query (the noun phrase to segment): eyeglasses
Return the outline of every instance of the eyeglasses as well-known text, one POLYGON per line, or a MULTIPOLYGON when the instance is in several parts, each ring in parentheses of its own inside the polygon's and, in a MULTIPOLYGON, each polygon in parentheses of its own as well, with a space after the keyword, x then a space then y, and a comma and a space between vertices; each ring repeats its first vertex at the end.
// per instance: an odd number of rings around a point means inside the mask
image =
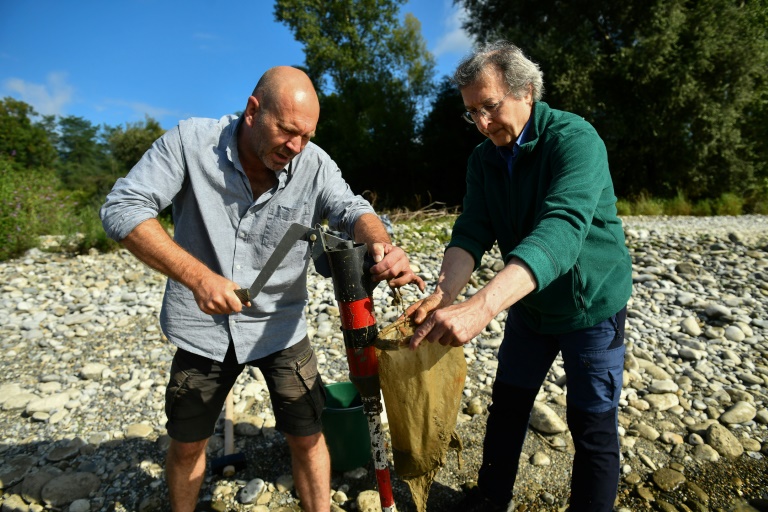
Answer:
POLYGON ((497 114, 500 107, 505 98, 509 95, 512 89, 509 89, 505 95, 497 102, 491 105, 482 107, 480 109, 466 110, 461 115, 462 119, 471 124, 475 124, 477 119, 481 116, 490 120, 497 114))

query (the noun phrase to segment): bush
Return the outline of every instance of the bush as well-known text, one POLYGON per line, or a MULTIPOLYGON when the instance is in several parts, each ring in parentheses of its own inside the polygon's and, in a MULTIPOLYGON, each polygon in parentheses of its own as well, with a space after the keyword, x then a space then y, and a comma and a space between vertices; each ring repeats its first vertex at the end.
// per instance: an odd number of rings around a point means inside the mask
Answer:
POLYGON ((117 249, 119 245, 108 237, 103 228, 99 215, 100 204, 92 203, 78 211, 73 222, 65 233, 65 246, 73 248, 77 253, 86 253, 89 249, 94 248, 102 252, 106 252, 117 249))
POLYGON ((694 204, 692 212, 694 216, 709 216, 713 215, 714 209, 712 203, 709 199, 702 199, 694 204))
POLYGON ((742 214, 744 202, 742 198, 733 193, 724 193, 716 200, 715 207, 715 213, 718 215, 730 215, 734 216, 742 214))
POLYGON ((93 247, 105 251, 116 248, 117 244, 108 239, 103 230, 98 214, 98 204, 86 204, 84 192, 71 192, 59 190, 60 182, 54 171, 42 169, 15 170, 11 168, 7 161, 0 161, 0 242, 0 262, 20 255, 29 249, 39 245, 39 237, 45 235, 64 235, 63 246, 78 252, 84 252, 93 247))
POLYGON ((680 215, 684 216, 691 215, 693 208, 691 204, 685 196, 685 195, 682 191, 678 191, 677 196, 667 201, 664 209, 667 215, 680 215))
POLYGON ((0 260, 4 260, 17 256, 38 245, 39 235, 60 234, 72 222, 75 205, 67 193, 58 190, 59 182, 53 170, 38 169, 14 170, 7 160, 0 160, 0 260))
POLYGON ((630 202, 622 199, 617 199, 616 206, 618 215, 623 216, 628 216, 632 215, 632 206, 630 202))
POLYGON ((642 194, 635 203, 633 209, 634 215, 647 215, 652 216, 664 214, 664 205, 661 200, 652 198, 646 194, 642 194))

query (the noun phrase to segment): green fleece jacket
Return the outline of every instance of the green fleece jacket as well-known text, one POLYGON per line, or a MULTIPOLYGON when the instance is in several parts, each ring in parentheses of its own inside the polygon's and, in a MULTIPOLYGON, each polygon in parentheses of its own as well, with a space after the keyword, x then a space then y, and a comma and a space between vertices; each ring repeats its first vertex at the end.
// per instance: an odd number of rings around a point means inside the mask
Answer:
POLYGON ((626 305, 632 289, 631 261, 625 242, 621 219, 617 217, 616 201, 604 143, 591 125, 579 116, 550 108, 545 102, 535 102, 528 130, 527 141, 521 145, 510 176, 506 162, 492 142, 487 140, 476 147, 468 160, 467 187, 462 213, 455 223, 449 247, 460 247, 472 255, 477 269, 483 255, 497 241, 505 261, 517 257, 528 265, 535 276, 537 288, 518 303, 527 323, 538 332, 553 334, 568 332, 592 326, 616 313, 626 305))

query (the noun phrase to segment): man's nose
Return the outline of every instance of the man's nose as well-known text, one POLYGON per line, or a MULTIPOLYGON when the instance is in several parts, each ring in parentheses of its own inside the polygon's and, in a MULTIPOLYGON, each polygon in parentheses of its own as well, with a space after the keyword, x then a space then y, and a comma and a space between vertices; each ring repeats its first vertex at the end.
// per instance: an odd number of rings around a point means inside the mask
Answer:
POLYGON ((492 120, 490 118, 483 115, 479 115, 475 121, 475 123, 481 131, 485 131, 492 120))
POLYGON ((286 143, 286 147, 291 151, 296 154, 300 153, 303 148, 302 145, 303 140, 302 137, 297 135, 298 136, 291 137, 286 143))

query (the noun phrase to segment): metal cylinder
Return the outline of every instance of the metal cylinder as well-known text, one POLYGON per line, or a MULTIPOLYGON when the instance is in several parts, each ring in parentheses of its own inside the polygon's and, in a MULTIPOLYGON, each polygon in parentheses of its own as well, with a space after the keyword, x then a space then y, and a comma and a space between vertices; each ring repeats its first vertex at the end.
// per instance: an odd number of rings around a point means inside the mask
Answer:
POLYGON ((381 504, 383 512, 396 512, 391 485, 386 446, 380 417, 382 410, 377 356, 374 344, 378 331, 373 310, 372 292, 376 285, 371 278, 369 270, 372 264, 365 244, 355 244, 351 247, 338 247, 326 250, 333 280, 335 296, 339 306, 344 340, 350 372, 350 379, 358 389, 363 403, 363 409, 367 419, 371 441, 371 447, 381 504))

